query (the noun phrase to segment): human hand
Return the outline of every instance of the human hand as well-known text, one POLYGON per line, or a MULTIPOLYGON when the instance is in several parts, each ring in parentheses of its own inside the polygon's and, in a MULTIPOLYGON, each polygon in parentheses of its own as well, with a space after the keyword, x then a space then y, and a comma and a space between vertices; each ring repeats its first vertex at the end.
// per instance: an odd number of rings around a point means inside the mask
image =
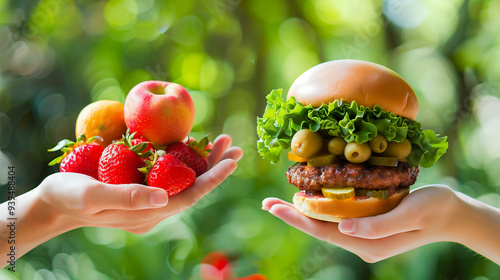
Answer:
POLYGON ((159 222, 170 216, 183 211, 190 207, 226 179, 237 167, 236 163, 242 156, 242 150, 238 147, 231 147, 231 138, 227 135, 220 135, 213 143, 212 149, 207 158, 209 170, 197 178, 192 186, 175 196, 169 198, 164 190, 139 184, 127 184, 115 185, 102 183, 89 176, 75 173, 56 173, 46 178, 36 190, 39 192, 40 201, 38 209, 58 218, 53 220, 60 221, 63 225, 65 231, 75 228, 84 226, 107 227, 120 228, 133 233, 141 234, 149 231, 159 222))
POLYGON ((312 219, 305 216, 296 211, 293 204, 284 201, 276 198, 266 198, 263 202, 263 208, 292 226, 318 239, 326 241, 350 251, 360 257, 367 262, 376 262, 430 243, 441 241, 448 241, 461 242, 460 228, 462 213, 461 200, 456 192, 445 186, 437 185, 420 188, 413 191, 394 209, 387 213, 373 217, 344 219, 339 223, 326 222, 312 219))

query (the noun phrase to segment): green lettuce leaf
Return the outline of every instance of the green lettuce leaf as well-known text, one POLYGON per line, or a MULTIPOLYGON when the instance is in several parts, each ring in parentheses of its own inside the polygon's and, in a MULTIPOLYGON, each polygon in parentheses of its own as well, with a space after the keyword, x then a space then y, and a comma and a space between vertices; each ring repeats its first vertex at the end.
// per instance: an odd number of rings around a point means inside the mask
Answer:
POLYGON ((263 116, 257 118, 257 132, 259 139, 257 143, 258 151, 262 157, 274 164, 278 162, 282 149, 289 149, 293 135, 298 131, 307 128, 331 137, 336 136, 341 137, 348 142, 355 141, 360 144, 369 141, 378 134, 382 135, 389 141, 401 143, 407 138, 412 143, 412 152, 407 158, 410 165, 414 166, 431 167, 446 152, 448 145, 445 137, 440 137, 431 130, 422 130, 420 122, 401 117, 384 110, 379 106, 372 108, 357 105, 354 101, 350 103, 335 101, 329 104, 324 104, 317 108, 312 107, 311 105, 305 106, 296 101, 294 97, 286 100, 282 97, 282 89, 277 89, 266 96, 267 104, 263 116))

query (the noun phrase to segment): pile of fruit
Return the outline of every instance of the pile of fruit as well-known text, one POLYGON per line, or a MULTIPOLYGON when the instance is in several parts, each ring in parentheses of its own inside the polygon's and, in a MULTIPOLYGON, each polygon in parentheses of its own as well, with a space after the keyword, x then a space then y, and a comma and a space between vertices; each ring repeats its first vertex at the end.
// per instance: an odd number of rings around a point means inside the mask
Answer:
POLYGON ((53 160, 49 165, 60 164, 60 172, 74 172, 89 175, 102 182, 112 184, 144 183, 150 186, 164 188, 171 197, 192 185, 197 177, 204 173, 208 168, 206 158, 212 146, 207 137, 198 142, 188 136, 194 122, 194 105, 191 97, 187 90, 178 84, 160 81, 146 81, 135 86, 126 97, 125 104, 115 101, 104 100, 91 103, 80 112, 76 124, 76 141, 62 140, 50 151, 62 151, 63 155, 53 160))

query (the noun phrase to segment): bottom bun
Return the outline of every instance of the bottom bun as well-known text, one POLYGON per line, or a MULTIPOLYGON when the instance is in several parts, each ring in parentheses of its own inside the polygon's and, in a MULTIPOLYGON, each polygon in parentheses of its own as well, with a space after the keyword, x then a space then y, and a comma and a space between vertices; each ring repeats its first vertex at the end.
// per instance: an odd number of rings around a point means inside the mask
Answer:
POLYGON ((311 218, 332 222, 338 222, 345 218, 353 218, 373 216, 382 214, 394 209, 409 192, 409 188, 395 193, 386 199, 370 198, 362 199, 332 200, 321 195, 308 195, 303 191, 295 193, 293 200, 296 209, 302 214, 311 218))

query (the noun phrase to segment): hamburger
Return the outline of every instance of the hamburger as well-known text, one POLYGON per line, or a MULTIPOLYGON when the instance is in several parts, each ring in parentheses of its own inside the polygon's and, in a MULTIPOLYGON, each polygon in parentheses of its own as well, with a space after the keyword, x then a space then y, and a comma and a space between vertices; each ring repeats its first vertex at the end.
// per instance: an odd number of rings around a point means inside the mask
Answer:
POLYGON ((261 156, 274 164, 278 162, 283 149, 288 150, 288 159, 294 163, 286 173, 288 182, 301 190, 293 196, 294 207, 301 213, 309 217, 325 221, 338 222, 342 219, 378 215, 394 209, 408 193, 411 185, 415 183, 420 167, 431 167, 446 151, 448 144, 445 137, 441 137, 431 130, 423 130, 421 123, 415 120, 419 109, 417 97, 408 83, 399 75, 388 68, 378 64, 357 60, 335 60, 316 65, 299 76, 291 86, 285 100, 280 89, 274 90, 266 97, 267 105, 263 116, 257 118, 258 150, 261 156))

